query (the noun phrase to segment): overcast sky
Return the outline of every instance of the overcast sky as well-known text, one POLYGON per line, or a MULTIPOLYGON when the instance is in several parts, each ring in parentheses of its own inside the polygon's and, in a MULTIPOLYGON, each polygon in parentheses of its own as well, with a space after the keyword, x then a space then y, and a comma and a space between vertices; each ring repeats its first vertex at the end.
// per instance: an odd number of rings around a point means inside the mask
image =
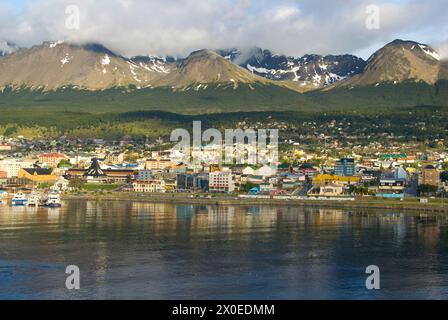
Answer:
POLYGON ((308 0, 263 0, 0 0, 0 40, 7 40, 26 47, 48 40, 63 40, 81 43, 88 42, 98 42, 115 51, 126 56, 145 54, 184 56, 194 50, 205 48, 213 49, 235 47, 247 48, 257 46, 288 55, 300 56, 308 53, 331 54, 352 53, 366 58, 384 44, 397 38, 414 40, 430 44, 440 51, 443 56, 448 57, 448 12, 446 0, 308 0), (70 29, 66 27, 67 18, 66 9, 68 5, 76 5, 79 9, 79 29, 70 29), (366 12, 369 5, 376 5, 380 10, 379 29, 366 28, 366 21, 372 14, 366 12))

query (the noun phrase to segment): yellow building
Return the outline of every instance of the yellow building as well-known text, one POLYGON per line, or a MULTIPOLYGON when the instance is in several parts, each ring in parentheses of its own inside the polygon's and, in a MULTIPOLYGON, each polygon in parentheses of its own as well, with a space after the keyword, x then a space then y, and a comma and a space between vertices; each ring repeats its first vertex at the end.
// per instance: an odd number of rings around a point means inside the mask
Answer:
POLYGON ((313 185, 318 185, 322 186, 330 184, 335 184, 350 185, 357 184, 361 181, 359 176, 340 176, 329 174, 320 174, 322 175, 317 175, 313 180, 313 185))
POLYGON ((33 182, 38 183, 55 183, 58 177, 54 174, 52 169, 34 168, 23 168, 19 170, 18 177, 20 179, 27 179, 33 182))

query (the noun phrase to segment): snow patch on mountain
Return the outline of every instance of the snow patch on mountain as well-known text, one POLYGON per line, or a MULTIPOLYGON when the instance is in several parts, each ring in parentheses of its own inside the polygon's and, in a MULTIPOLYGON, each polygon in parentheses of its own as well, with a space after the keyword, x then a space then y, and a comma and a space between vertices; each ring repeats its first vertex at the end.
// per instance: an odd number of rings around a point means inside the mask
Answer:
POLYGON ((64 43, 64 41, 62 40, 57 40, 59 41, 50 42, 49 44, 49 48, 54 48, 59 45, 64 43))
POLYGON ((438 61, 441 59, 439 54, 438 53, 427 46, 425 45, 419 44, 419 46, 424 53, 438 61))
POLYGON ((290 57, 273 53, 268 50, 263 50, 255 47, 248 52, 242 52, 238 49, 218 50, 217 52, 223 57, 236 63, 257 75, 273 80, 287 80, 304 83, 316 87, 327 86, 364 71, 365 61, 352 55, 329 56, 311 55, 306 55, 302 57, 290 57))
POLYGON ((62 66, 63 66, 71 61, 69 60, 73 57, 69 57, 69 56, 70 55, 66 54, 65 56, 61 61, 62 66))
POLYGON ((109 56, 107 53, 101 61, 101 64, 104 66, 109 65, 111 61, 109 56))

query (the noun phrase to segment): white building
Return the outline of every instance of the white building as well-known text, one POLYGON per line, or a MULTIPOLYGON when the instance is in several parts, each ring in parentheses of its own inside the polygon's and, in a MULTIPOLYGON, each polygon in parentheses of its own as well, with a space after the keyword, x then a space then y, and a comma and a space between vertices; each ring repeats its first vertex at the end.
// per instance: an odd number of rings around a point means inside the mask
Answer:
POLYGON ((230 193, 234 191, 235 190, 235 186, 233 181, 233 177, 231 172, 221 172, 217 171, 209 174, 209 188, 210 192, 217 192, 230 193))
POLYGON ((132 184, 133 186, 134 191, 140 193, 165 193, 166 191, 166 184, 164 180, 160 180, 154 179, 155 180, 141 181, 137 181, 132 184))
POLYGON ((0 160, 0 171, 5 171, 7 174, 7 178, 13 178, 17 177, 19 172, 21 168, 25 168, 30 167, 35 163, 31 160, 26 160, 10 158, 6 159, 0 160))

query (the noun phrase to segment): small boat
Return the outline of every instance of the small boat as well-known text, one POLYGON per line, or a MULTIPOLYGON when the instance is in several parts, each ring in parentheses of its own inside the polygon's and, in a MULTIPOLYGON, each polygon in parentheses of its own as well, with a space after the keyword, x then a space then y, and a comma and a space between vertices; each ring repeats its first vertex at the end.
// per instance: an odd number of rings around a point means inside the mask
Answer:
POLYGON ((32 207, 37 207, 41 205, 42 199, 40 194, 36 192, 33 192, 28 198, 27 206, 32 207))
POLYGON ((0 190, 0 205, 6 204, 7 202, 8 193, 6 191, 2 190, 0 190))
POLYGON ((27 199, 24 193, 20 192, 16 192, 13 197, 11 202, 12 206, 25 206, 27 203, 27 199))
POLYGON ((58 208, 62 206, 59 192, 55 191, 50 191, 47 196, 46 204, 46 207, 54 208, 58 208))

